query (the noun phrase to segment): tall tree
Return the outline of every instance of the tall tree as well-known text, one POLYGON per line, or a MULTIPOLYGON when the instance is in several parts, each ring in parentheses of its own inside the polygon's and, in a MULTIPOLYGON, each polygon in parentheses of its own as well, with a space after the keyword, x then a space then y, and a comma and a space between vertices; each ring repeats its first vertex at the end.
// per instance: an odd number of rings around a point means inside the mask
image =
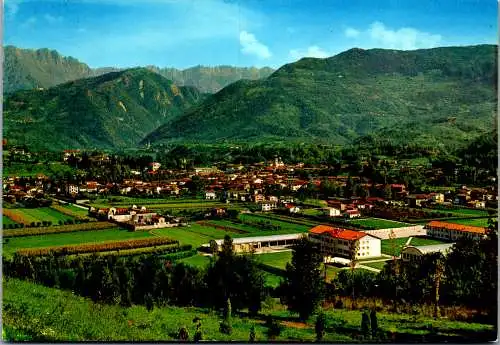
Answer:
POLYGON ((286 265, 286 278, 281 287, 283 301, 287 304, 289 310, 298 313, 301 320, 306 320, 314 311, 318 306, 324 295, 324 283, 321 272, 321 265, 323 261, 322 255, 320 254, 316 245, 305 236, 297 241, 293 248, 292 261, 286 265))

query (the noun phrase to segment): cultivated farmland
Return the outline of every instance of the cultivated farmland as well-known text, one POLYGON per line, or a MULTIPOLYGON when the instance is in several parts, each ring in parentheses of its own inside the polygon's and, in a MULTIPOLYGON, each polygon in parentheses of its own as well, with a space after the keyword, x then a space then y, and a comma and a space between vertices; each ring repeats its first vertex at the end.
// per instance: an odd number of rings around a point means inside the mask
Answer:
POLYGON ((89 243, 96 243, 113 240, 121 240, 152 237, 152 235, 147 232, 129 232, 129 231, 117 228, 95 231, 75 232, 58 234, 42 235, 4 239, 3 250, 5 254, 11 254, 20 249, 45 247, 67 245, 89 243))

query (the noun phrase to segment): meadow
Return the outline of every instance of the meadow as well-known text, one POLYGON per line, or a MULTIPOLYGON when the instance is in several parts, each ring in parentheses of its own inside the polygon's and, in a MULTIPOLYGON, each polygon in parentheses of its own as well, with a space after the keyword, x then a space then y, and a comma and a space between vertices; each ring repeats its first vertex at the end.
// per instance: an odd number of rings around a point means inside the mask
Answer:
MULTIPOLYGON (((292 341, 311 342, 315 341, 314 317, 304 323, 298 321, 295 315, 291 314, 275 299, 270 298, 265 301, 263 310, 256 317, 250 317, 244 310, 233 317, 233 334, 227 335, 219 333, 220 313, 211 310, 192 307, 184 308, 170 306, 153 308, 150 312, 144 306, 134 306, 127 308, 114 305, 98 304, 69 292, 14 279, 5 279, 3 283, 3 323, 10 338, 4 339, 11 342, 16 333, 26 340, 55 342, 66 341, 74 342, 81 341, 176 341, 179 328, 184 326, 188 328, 191 340, 195 329, 194 318, 198 316, 201 320, 203 340, 212 341, 248 341, 250 329, 254 325, 256 333, 256 341, 270 341, 264 319, 269 316, 281 323, 282 331, 275 341, 292 341), (106 320, 106 322, 96 322, 96 320, 106 320)), ((414 342, 427 341, 481 341, 494 340, 496 336, 493 326, 484 324, 436 319, 399 313, 382 312, 378 313, 379 327, 390 341, 410 341, 414 342)), ((327 342, 360 342, 361 311, 326 308, 325 312, 327 320, 326 334, 323 340, 327 342)))

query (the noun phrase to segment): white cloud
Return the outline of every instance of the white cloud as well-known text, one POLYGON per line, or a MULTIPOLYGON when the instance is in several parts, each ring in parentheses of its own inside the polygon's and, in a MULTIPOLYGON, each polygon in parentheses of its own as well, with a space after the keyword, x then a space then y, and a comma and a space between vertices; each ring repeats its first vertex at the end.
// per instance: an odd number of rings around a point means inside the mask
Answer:
POLYGON ((63 19, 63 17, 59 16, 56 17, 49 14, 45 14, 43 17, 47 22, 51 24, 62 21, 63 19))
POLYGON ((439 45, 442 39, 442 35, 428 33, 414 28, 404 27, 397 29, 393 29, 385 26, 382 22, 376 21, 371 24, 368 29, 363 31, 350 27, 345 30, 344 33, 346 37, 357 39, 360 47, 369 48, 379 48, 394 49, 409 50, 435 47, 439 45))
POLYGON ((359 36, 360 35, 360 31, 355 29, 351 27, 349 27, 344 30, 344 32, 345 36, 349 38, 354 38, 359 36))
POLYGON ((31 27, 37 23, 37 18, 33 16, 31 16, 20 25, 20 27, 26 29, 31 27))
POLYGON ((289 54, 292 59, 297 60, 304 57, 323 58, 325 58, 331 55, 332 55, 318 46, 314 45, 310 46, 306 49, 294 49, 290 50, 289 54))
POLYGON ((5 13, 7 17, 12 18, 16 15, 19 9, 19 6, 20 0, 7 0, 3 3, 5 4, 5 13))
POLYGON ((251 55, 255 55, 260 58, 267 59, 271 57, 272 55, 267 46, 258 41, 256 37, 253 34, 246 31, 241 31, 239 38, 241 47, 241 51, 245 54, 251 55))
POLYGON ((368 31, 371 39, 380 44, 385 48, 408 50, 422 48, 429 48, 436 47, 442 39, 441 35, 423 32, 413 28, 402 28, 395 30, 387 29, 384 24, 380 22, 373 22, 368 31))

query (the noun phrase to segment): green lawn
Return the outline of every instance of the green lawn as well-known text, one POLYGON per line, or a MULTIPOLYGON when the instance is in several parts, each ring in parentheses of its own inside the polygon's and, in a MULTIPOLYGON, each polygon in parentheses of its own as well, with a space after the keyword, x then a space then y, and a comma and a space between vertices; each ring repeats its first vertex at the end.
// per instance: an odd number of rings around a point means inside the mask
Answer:
POLYGON ((382 270, 384 267, 387 261, 382 261, 378 262, 366 263, 361 263, 364 265, 377 269, 382 270))
POLYGON ((410 245, 415 246, 425 246, 430 245, 447 243, 447 242, 435 239, 420 237, 412 237, 410 244, 410 245))
POLYGON ((189 265, 201 268, 205 267, 209 264, 211 257, 198 254, 191 257, 178 260, 177 262, 181 262, 189 265))
POLYGON ((286 264, 291 261, 292 255, 292 251, 282 251, 284 252, 268 253, 260 254, 256 255, 256 259, 260 262, 269 266, 277 268, 285 270, 284 269, 286 268, 286 264))
POLYGON ((91 231, 87 231, 66 233, 19 237, 4 239, 3 250, 4 253, 9 254, 19 249, 26 248, 30 248, 56 246, 89 243, 96 243, 104 241, 121 240, 150 237, 153 236, 147 232, 130 232, 126 230, 117 228, 107 230, 91 231))
POLYGON ((488 218, 481 218, 477 219, 471 219, 451 220, 447 220, 446 222, 454 223, 458 224, 476 226, 483 227, 487 227, 488 225, 488 218))
POLYGON ((399 256, 402 248, 405 244, 408 239, 407 237, 405 238, 396 238, 392 240, 390 239, 385 240, 381 240, 381 253, 384 254, 394 256, 399 256))
MULTIPOLYGON (((258 319, 247 316, 232 317, 233 334, 227 335, 219 333, 220 314, 210 310, 192 307, 184 308, 171 306, 158 308, 149 311, 143 306, 135 306, 128 308, 112 305, 94 303, 89 299, 74 295, 69 291, 64 291, 14 279, 3 279, 3 310, 2 321, 9 331, 16 330, 37 342, 79 342, 83 341, 122 342, 126 341, 137 342, 175 341, 179 328, 187 326, 191 338, 196 328, 192 321, 196 317, 201 318, 203 340, 225 342, 232 341, 247 342, 251 326, 255 327, 257 342, 268 342, 267 331, 263 321, 268 315, 280 320, 298 321, 278 300, 263 309, 258 319)), ((395 336, 391 342, 421 342, 424 336, 427 341, 435 342, 475 341, 486 342, 496 339, 494 326, 470 322, 463 322, 419 316, 414 321, 409 314, 381 312, 377 312, 379 329, 383 332, 392 332, 395 336), (431 338, 431 332, 438 334, 439 338, 431 338)), ((341 310, 329 308, 325 311, 328 327, 323 341, 331 343, 348 343, 359 342, 355 335, 359 333, 362 311, 356 310, 341 310)), ((283 330, 276 341, 307 342, 315 342, 314 324, 315 318, 313 317, 305 324, 285 323, 281 321, 283 330)))
POLYGON ((302 212, 303 214, 308 215, 316 216, 320 216, 324 214, 322 210, 318 209, 303 209, 302 212))
POLYGON ((366 218, 368 219, 360 219, 350 220, 348 223, 352 225, 361 225, 378 229, 394 228, 411 226, 411 224, 393 221, 382 219, 366 218))
POLYGON ((16 224, 18 224, 12 220, 4 215, 2 217, 2 220, 3 218, 2 223, 3 225, 16 224))

